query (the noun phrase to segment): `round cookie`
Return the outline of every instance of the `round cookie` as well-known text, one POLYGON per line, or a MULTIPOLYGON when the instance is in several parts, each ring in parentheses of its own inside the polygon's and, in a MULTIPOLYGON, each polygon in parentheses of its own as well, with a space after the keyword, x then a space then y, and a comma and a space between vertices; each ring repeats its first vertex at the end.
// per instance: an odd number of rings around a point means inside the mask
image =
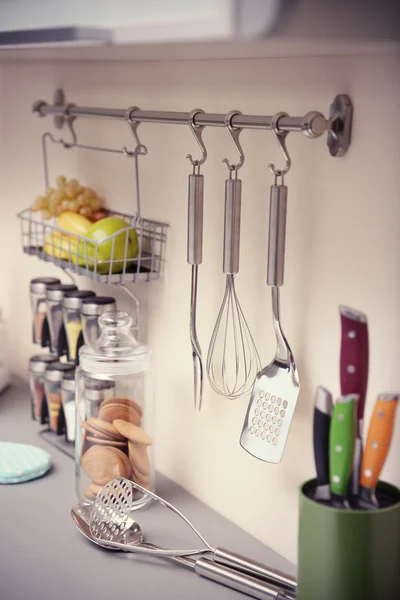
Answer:
POLYGON ((86 439, 89 442, 93 445, 95 444, 102 445, 108 447, 114 447, 122 449, 122 450, 126 448, 126 441, 122 442, 123 441, 108 440, 97 438, 93 436, 88 435, 86 439))
POLYGON ((130 461, 127 455, 119 449, 114 447, 109 447, 109 450, 113 452, 124 464, 125 472, 128 473, 124 476, 129 479, 132 473, 132 466, 130 461))
POLYGON ((101 402, 100 408, 107 405, 111 403, 123 404, 124 405, 129 406, 138 412, 141 417, 143 416, 143 412, 142 408, 137 402, 132 399, 124 397, 112 397, 114 398, 109 398, 101 402))
POLYGON ((119 450, 114 448, 95 445, 89 448, 81 457, 81 465, 83 470, 94 483, 102 486, 112 479, 118 477, 129 477, 132 471, 127 469, 126 462, 119 454, 122 455, 129 463, 129 459, 119 450))
POLYGON ((87 422, 90 426, 96 430, 102 435, 106 435, 111 437, 117 441, 123 441, 124 439, 122 435, 116 430, 110 422, 102 420, 98 418, 92 417, 87 420, 87 422))
POLYGON ((147 446, 152 445, 152 441, 150 437, 144 430, 132 423, 119 419, 117 419, 112 422, 115 428, 125 437, 132 442, 143 445, 147 446))
POLYGON ((96 498, 97 494, 102 488, 102 486, 96 484, 92 482, 91 482, 87 489, 86 488, 85 494, 87 498, 92 499, 96 498))
POLYGON ((142 476, 146 476, 150 474, 150 462, 148 457, 147 450, 146 446, 128 441, 129 457, 133 467, 134 472, 138 471, 142 476))
POLYGON ((136 425, 136 426, 140 426, 141 422, 141 418, 138 412, 129 406, 121 404, 111 403, 99 409, 99 418, 112 423, 116 420, 123 420, 136 425))
POLYGON ((142 486, 147 488, 149 487, 151 482, 151 478, 150 475, 144 476, 143 476, 138 472, 140 471, 133 471, 131 477, 132 480, 142 486))
POLYGON ((150 490, 151 485, 151 481, 150 477, 145 480, 141 480, 137 478, 135 474, 132 474, 131 479, 133 482, 138 484, 142 487, 146 489, 150 490))
POLYGON ((86 422, 81 422, 81 425, 89 435, 93 436, 100 439, 112 440, 113 439, 111 435, 105 433, 101 433, 98 429, 94 428, 89 422, 90 421, 84 421, 86 422))

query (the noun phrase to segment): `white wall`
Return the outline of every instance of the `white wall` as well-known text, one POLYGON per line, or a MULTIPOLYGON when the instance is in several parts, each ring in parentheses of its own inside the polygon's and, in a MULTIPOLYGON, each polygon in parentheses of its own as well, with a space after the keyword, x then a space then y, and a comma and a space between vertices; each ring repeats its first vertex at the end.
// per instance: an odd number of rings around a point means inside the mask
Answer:
MULTIPOLYGON (((210 505, 290 559, 296 557, 297 489, 300 483, 314 474, 311 443, 313 395, 316 384, 323 384, 338 393, 339 328, 338 305, 344 303, 365 311, 370 318, 371 364, 367 416, 379 391, 400 389, 398 361, 400 346, 400 240, 399 231, 400 81, 397 56, 341 57, 235 61, 115 64, 10 64, 3 67, 2 115, 1 252, 2 278, 0 301, 6 312, 10 340, 7 352, 11 369, 26 378, 28 357, 36 350, 30 343, 29 279, 35 276, 59 274, 57 270, 21 254, 17 214, 43 189, 40 143, 40 132, 52 126, 51 120, 32 117, 32 101, 41 98, 51 101, 54 88, 64 86, 69 101, 84 105, 124 107, 134 104, 147 109, 190 110, 196 107, 221 113, 237 107, 245 113, 268 114, 283 110, 299 116, 315 108, 325 113, 336 92, 349 92, 355 105, 352 148, 344 159, 332 159, 328 153, 325 138, 312 141, 294 133, 287 139, 294 166, 287 178, 289 197, 285 286, 282 291, 283 324, 298 364, 302 389, 284 459, 277 467, 257 461, 240 448, 238 441, 248 399, 231 402, 212 393, 206 384, 203 410, 200 415, 192 409, 192 371, 188 327, 190 269, 186 262, 187 152, 198 152, 190 131, 184 127, 141 125, 140 134, 150 151, 143 161, 143 202, 145 216, 170 222, 165 275, 161 281, 136 287, 145 311, 146 337, 154 351, 154 379, 157 398, 157 467, 210 505)), ((266 164, 281 157, 271 133, 245 132, 241 136, 247 159, 241 174, 243 183, 241 265, 236 288, 265 364, 270 361, 275 345, 271 319, 270 295, 265 283, 270 174, 266 164)), ((210 156, 205 166, 205 241, 199 288, 199 335, 205 354, 223 292, 222 255, 223 182, 227 174, 221 158, 237 158, 224 130, 210 129, 204 132, 210 156)), ((52 174, 75 175, 107 197, 109 206, 128 211, 131 207, 131 174, 124 158, 56 151, 51 159, 52 174)), ((80 139, 88 143, 96 141, 117 146, 130 142, 130 131, 124 124, 83 120, 76 125, 80 139)), ((398 433, 384 475, 400 485, 398 462, 400 438, 398 433)), ((130 307, 120 291, 114 290, 123 306, 130 307)))

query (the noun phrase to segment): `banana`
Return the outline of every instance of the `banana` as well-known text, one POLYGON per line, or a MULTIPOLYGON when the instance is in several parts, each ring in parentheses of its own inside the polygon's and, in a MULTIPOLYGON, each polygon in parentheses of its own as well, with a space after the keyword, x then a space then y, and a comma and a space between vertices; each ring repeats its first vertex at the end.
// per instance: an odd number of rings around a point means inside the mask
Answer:
POLYGON ((82 236, 86 236, 89 228, 92 224, 90 220, 83 216, 77 213, 70 211, 65 211, 58 217, 57 226, 60 229, 69 233, 73 233, 82 236))
POLYGON ((76 251, 77 246, 76 239, 64 234, 60 234, 59 232, 54 232, 48 235, 47 235, 44 241, 44 246, 43 248, 44 252, 50 256, 64 260, 68 260, 70 255, 74 256, 73 255, 76 251))

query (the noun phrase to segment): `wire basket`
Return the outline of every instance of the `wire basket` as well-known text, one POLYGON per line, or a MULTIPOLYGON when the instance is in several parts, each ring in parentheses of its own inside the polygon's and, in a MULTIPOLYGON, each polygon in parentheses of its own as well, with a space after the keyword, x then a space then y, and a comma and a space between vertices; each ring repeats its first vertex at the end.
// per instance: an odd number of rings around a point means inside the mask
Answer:
POLYGON ((101 241, 95 241, 80 235, 64 231, 56 226, 56 219, 43 220, 41 214, 26 209, 18 214, 20 220, 22 245, 24 253, 35 256, 44 261, 51 262, 59 267, 102 283, 122 284, 139 281, 150 281, 160 277, 167 234, 167 224, 117 212, 110 211, 109 216, 118 216, 131 225, 120 230, 101 241))

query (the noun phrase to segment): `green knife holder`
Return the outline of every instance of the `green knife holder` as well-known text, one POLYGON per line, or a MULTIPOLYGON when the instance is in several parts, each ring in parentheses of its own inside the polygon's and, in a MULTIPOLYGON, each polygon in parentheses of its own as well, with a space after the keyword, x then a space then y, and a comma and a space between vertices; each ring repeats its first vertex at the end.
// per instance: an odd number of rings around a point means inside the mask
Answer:
POLYGON ((314 501, 312 496, 317 481, 311 480, 302 485, 300 492, 300 511, 298 549, 298 578, 297 600, 400 600, 400 490, 389 484, 380 482, 377 488, 377 496, 382 508, 374 510, 348 510, 334 507, 314 501))

